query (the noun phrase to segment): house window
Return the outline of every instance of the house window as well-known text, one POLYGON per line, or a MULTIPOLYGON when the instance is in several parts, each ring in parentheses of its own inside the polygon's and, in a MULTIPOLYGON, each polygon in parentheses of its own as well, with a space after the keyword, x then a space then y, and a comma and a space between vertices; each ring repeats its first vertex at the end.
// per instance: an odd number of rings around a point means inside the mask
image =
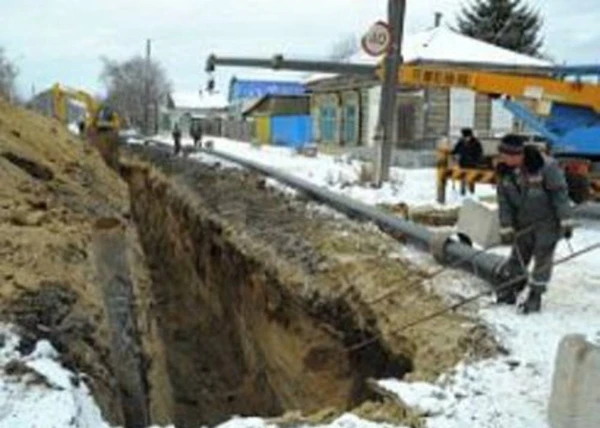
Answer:
POLYGON ((322 106, 320 109, 320 125, 322 141, 325 142, 335 142, 336 130, 336 110, 335 106, 322 106))
POLYGON ((357 107, 354 105, 346 105, 344 108, 344 114, 343 137, 343 142, 352 144, 356 142, 357 138, 357 107))
POLYGON ((475 92, 468 89, 456 88, 452 88, 450 91, 450 135, 453 137, 459 137, 462 128, 473 128, 475 121, 475 92))
POLYGON ((491 131, 493 137, 500 137, 505 134, 513 131, 514 125, 514 118, 512 114, 504 106, 501 100, 492 100, 491 117, 491 131))

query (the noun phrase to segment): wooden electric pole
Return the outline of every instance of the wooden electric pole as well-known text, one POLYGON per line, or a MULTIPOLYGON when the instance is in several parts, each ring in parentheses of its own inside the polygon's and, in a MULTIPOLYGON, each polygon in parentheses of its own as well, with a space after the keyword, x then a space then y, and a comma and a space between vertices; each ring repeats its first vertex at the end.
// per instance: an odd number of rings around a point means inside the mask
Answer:
POLYGON ((388 23, 390 28, 391 38, 391 45, 385 59, 385 72, 381 95, 378 132, 380 135, 380 143, 378 147, 376 171, 376 185, 381 186, 384 182, 389 180, 389 173, 394 143, 394 131, 396 120, 396 105, 398 81, 398 72, 402 62, 402 46, 404 27, 404 22, 406 7, 406 0, 388 0, 388 23))

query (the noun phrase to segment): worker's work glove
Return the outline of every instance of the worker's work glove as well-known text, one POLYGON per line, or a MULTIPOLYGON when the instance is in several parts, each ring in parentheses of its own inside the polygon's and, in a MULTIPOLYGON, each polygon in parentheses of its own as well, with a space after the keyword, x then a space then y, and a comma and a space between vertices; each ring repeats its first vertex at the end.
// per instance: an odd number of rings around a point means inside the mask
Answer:
POLYGON ((510 227, 504 227, 506 228, 501 228, 499 232, 500 236, 501 243, 505 245, 508 245, 513 243, 515 239, 516 235, 514 228, 510 227))
POLYGON ((573 231, 575 227, 575 222, 571 219, 565 219, 560 222, 560 228, 561 236, 568 240, 570 240, 571 239, 573 235, 573 231))

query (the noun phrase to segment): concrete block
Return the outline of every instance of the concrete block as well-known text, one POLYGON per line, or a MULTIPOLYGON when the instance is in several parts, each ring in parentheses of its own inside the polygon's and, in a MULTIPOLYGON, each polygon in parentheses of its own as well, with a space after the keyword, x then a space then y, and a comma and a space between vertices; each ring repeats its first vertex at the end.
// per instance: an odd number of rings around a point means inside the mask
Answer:
POLYGON ((459 212, 458 224, 457 225, 458 232, 462 233, 468 236, 473 242, 485 247, 498 244, 500 242, 499 233, 499 221, 498 210, 475 200, 467 199, 464 202, 459 212))
POLYGON ((584 336, 578 335, 568 335, 560 342, 555 364, 555 370, 553 378, 552 391, 548 412, 548 420, 551 428, 600 428, 600 348, 586 341, 584 336))

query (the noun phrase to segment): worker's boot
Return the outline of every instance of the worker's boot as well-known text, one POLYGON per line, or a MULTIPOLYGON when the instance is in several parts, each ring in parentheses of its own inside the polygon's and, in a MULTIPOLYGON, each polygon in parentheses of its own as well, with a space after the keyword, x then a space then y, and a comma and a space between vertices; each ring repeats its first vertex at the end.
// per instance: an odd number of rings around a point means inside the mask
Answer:
POLYGON ((511 288, 506 288, 498 291, 496 295, 496 302, 499 304, 505 304, 512 305, 516 303, 517 297, 517 291, 515 287, 509 287, 511 288))
POLYGON ((496 280, 499 285, 499 287, 496 292, 496 302, 499 304, 505 304, 512 305, 517 302, 517 298, 527 284, 527 279, 523 278, 522 280, 516 281, 516 278, 523 275, 521 269, 517 270, 508 265, 502 267, 496 280))
POLYGON ((530 285, 524 292, 525 294, 519 297, 522 297, 518 303, 518 310, 524 314, 528 314, 542 311, 541 310, 542 302, 542 295, 546 292, 546 287, 542 286, 530 285))

